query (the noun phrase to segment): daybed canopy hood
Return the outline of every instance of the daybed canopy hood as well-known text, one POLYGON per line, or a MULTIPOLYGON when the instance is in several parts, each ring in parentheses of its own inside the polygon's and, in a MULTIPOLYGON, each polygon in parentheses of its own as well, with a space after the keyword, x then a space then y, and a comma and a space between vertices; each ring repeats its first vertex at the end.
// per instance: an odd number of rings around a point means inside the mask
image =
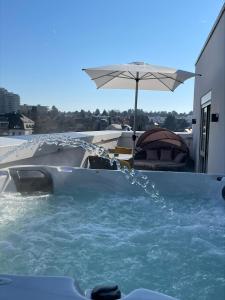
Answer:
POLYGON ((188 153, 188 148, 183 139, 178 135, 171 131, 167 129, 161 128, 155 128, 150 130, 149 130, 142 134, 139 138, 136 145, 136 149, 138 150, 157 149, 162 148, 175 149, 188 153))

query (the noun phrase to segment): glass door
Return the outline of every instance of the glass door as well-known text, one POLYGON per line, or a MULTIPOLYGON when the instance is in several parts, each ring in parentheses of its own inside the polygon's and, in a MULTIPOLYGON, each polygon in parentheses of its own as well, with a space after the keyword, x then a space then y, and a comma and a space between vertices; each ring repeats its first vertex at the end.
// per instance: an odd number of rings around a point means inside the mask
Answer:
POLYGON ((209 138, 210 122, 210 118, 211 102, 209 103, 202 105, 201 110, 201 118, 200 137, 200 172, 205 173, 207 172, 208 160, 208 146, 209 138))

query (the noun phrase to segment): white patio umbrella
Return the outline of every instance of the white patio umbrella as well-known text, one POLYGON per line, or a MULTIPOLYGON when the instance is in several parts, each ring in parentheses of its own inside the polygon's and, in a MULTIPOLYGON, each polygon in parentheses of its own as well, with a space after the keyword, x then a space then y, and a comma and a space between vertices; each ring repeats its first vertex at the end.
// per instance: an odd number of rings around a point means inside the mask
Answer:
POLYGON ((107 89, 135 89, 134 121, 133 128, 133 155, 134 153, 135 144, 136 136, 136 123, 137 109, 138 91, 139 89, 144 90, 170 91, 174 91, 179 85, 184 83, 184 81, 192 77, 197 75, 197 74, 172 68, 165 67, 153 65, 141 62, 132 62, 134 63, 125 64, 111 65, 93 68, 81 69, 86 72, 95 83, 98 89, 100 88, 107 89))

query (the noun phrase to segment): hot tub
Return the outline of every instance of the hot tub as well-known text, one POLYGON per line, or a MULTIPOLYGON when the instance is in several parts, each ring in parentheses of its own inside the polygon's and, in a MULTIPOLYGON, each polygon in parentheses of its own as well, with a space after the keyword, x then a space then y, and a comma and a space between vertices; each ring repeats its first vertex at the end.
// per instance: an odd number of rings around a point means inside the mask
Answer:
POLYGON ((151 296, 147 291, 152 290, 180 299, 191 300, 199 300, 224 299, 225 293, 224 257, 225 253, 225 203, 223 198, 225 182, 224 177, 220 174, 213 175, 169 172, 141 172, 135 174, 136 180, 119 171, 80 169, 82 168, 34 166, 18 166, 0 171, 0 184, 1 193, 0 210, 0 231, 0 273, 33 276, 69 276, 78 280, 83 290, 102 284, 118 284, 124 294, 133 295, 132 291, 141 287, 146 291, 129 299, 164 299, 151 296), (142 180, 148 182, 148 188, 143 188, 142 180))

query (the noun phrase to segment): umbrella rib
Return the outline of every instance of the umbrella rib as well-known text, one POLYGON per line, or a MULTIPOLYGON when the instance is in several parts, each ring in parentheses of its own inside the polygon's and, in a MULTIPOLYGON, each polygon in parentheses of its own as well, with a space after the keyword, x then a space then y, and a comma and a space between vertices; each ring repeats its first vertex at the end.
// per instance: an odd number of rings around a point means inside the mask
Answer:
MULTIPOLYGON (((154 79, 155 81, 155 78, 150 77, 155 75, 151 74, 153 73, 148 72, 147 73, 143 75, 140 79, 141 80, 145 80, 154 79)), ((156 78, 159 79, 168 79, 168 78, 172 79, 176 81, 179 81, 162 73, 157 73, 163 76, 162 78, 158 77, 156 78)), ((181 83, 182 83, 184 82, 180 82, 181 83)))
MULTIPOLYGON (((129 79, 133 80, 133 78, 126 75, 119 76, 122 74, 118 74, 120 75, 114 77, 114 78, 119 77, 117 78, 129 79)), ((112 74, 112 76, 113 76, 113 75, 112 74)))
MULTIPOLYGON (((115 71, 108 73, 97 77, 95 78, 91 78, 91 80, 96 80, 106 76, 110 76, 115 73, 118 73, 120 71, 115 71)), ((122 71, 119 75, 123 73, 122 71)))
POLYGON ((152 72, 151 74, 158 80, 171 91, 173 92, 173 90, 160 79, 156 77, 158 76, 155 76, 152 72))
POLYGON ((145 73, 141 78, 140 76, 140 80, 144 79, 145 77, 150 75, 151 76, 152 76, 150 72, 145 73))
POLYGON ((133 79, 137 79, 136 78, 129 70, 128 72, 132 77, 133 79))
MULTIPOLYGON (((108 81, 97 87, 98 90, 99 88, 103 87, 105 84, 107 84, 108 82, 112 81, 113 79, 117 77, 114 77, 110 79, 108 81)), ((125 72, 123 71, 119 75, 120 75, 125 72)), ((119 71, 116 71, 112 73, 114 73, 119 71)), ((106 75, 105 75, 106 76, 106 75)), ((118 77, 118 76, 117 76, 118 77)))
POLYGON ((125 72, 126 71, 123 72, 117 76, 118 75, 108 75, 108 74, 104 76, 107 76, 115 78, 129 79, 133 80, 133 78, 125 75, 120 76, 121 74, 125 72))
POLYGON ((173 77, 166 75, 163 73, 158 73, 161 75, 165 76, 165 77, 173 80, 182 84, 184 84, 184 82, 183 81, 179 81, 179 80, 173 78, 173 77))
MULTIPOLYGON (((149 77, 145 77, 147 78, 143 78, 142 80, 155 80, 155 78, 149 77)), ((157 77, 157 79, 167 79, 167 77, 157 77)))

